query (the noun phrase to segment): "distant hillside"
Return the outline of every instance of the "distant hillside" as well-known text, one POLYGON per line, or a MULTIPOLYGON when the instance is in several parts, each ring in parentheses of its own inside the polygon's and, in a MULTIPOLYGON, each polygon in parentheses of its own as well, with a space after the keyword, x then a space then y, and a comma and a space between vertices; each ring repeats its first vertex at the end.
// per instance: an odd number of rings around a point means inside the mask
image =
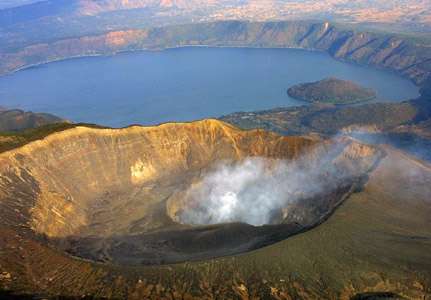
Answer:
POLYGON ((376 93, 371 89, 362 87, 353 82, 345 80, 341 80, 336 78, 326 78, 319 81, 300 84, 290 87, 287 92, 290 97, 309 102, 340 104, 349 104, 367 101, 374 99, 376 97, 376 93))
POLYGON ((347 23, 362 24, 369 27, 373 25, 391 29, 402 30, 427 31, 431 24, 431 10, 427 1, 415 0, 403 0, 391 1, 375 0, 371 2, 366 0, 348 1, 340 0, 323 2, 296 0, 285 1, 237 0, 136 0, 129 1, 120 0, 1 0, 0 9, 7 8, 4 14, 0 13, 0 24, 17 25, 11 31, 19 31, 19 27, 24 23, 32 22, 31 27, 42 30, 47 27, 57 31, 63 32, 63 37, 70 36, 70 30, 78 29, 78 36, 89 29, 100 31, 105 31, 109 28, 119 29, 140 27, 139 23, 143 20, 149 21, 150 26, 178 23, 200 22, 224 20, 245 20, 262 21, 286 19, 301 19, 328 20, 347 23), (88 25, 80 28, 74 26, 79 23, 88 25), (3 16, 9 16, 3 24, 3 16), (89 28, 89 24, 96 25, 89 28))
POLYGON ((11 110, 0 109, 0 132, 20 131, 22 130, 34 128, 49 124, 66 122, 66 120, 50 114, 43 113, 39 113, 27 112, 17 109, 11 110))

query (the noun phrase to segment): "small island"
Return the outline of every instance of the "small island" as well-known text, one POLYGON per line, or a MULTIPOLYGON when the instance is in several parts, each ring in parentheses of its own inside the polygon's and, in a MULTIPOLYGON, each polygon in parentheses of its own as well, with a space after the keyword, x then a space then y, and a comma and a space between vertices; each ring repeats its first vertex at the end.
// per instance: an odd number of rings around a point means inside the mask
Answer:
POLYGON ((358 103, 372 100, 376 98, 376 93, 374 90, 360 86, 354 82, 330 77, 319 81, 300 84, 290 87, 287 92, 289 96, 296 99, 314 103, 336 104, 341 105, 358 103))

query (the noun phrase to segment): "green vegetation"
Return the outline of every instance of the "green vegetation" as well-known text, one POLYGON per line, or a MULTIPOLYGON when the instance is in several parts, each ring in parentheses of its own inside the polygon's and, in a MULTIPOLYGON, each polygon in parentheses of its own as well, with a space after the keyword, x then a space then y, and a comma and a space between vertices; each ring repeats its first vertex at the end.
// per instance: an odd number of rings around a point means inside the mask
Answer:
POLYGON ((18 132, 0 132, 0 153, 22 146, 28 143, 36 140, 40 140, 53 133, 69 129, 78 126, 83 126, 95 128, 107 128, 97 125, 93 124, 79 123, 74 124, 64 122, 66 123, 58 123, 50 124, 35 128, 28 129, 18 132))
POLYGON ((320 81, 300 84, 290 87, 287 92, 290 97, 309 102, 319 103, 342 104, 351 104, 369 101, 375 99, 376 93, 371 89, 365 88, 358 85, 353 82, 334 78, 327 78, 320 81))

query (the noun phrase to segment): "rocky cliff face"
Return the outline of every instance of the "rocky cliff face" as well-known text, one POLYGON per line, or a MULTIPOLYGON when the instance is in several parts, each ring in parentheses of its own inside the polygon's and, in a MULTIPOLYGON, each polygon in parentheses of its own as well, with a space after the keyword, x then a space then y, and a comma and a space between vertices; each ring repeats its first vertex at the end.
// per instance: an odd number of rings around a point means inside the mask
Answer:
POLYGON ((4 74, 30 65, 80 56, 99 55, 111 54, 116 52, 146 49, 158 49, 188 45, 231 46, 274 47, 290 47, 326 51, 335 58, 365 65, 389 69, 409 78, 418 84, 423 84, 431 75, 431 48, 426 44, 396 35, 354 31, 333 25, 329 23, 291 22, 269 22, 259 23, 235 21, 208 23, 175 26, 160 28, 118 31, 100 35, 60 40, 42 44, 34 44, 12 52, 0 53, 0 73, 4 74))
POLYGON ((337 146, 334 150, 332 144, 305 137, 283 137, 260 130, 242 131, 219 121, 208 120, 187 124, 167 124, 156 127, 133 127, 119 130, 79 127, 60 132, 0 155, 0 186, 1 226, 36 236, 45 236, 51 244, 75 255, 100 261, 133 264, 153 264, 205 258, 242 252, 274 242, 321 222, 354 189, 362 184, 363 177, 377 162, 381 153, 372 147, 359 144, 350 140, 338 141, 337 146), (325 163, 337 165, 337 171, 347 175, 337 186, 313 195, 303 201, 285 208, 285 217, 277 221, 279 225, 256 227, 244 224, 226 224, 197 227, 178 223, 175 217, 175 212, 187 206, 176 196, 185 190, 212 166, 218 162, 240 161, 248 157, 258 157, 292 160, 316 148, 317 144, 321 145, 307 160, 316 161, 330 154, 325 163))

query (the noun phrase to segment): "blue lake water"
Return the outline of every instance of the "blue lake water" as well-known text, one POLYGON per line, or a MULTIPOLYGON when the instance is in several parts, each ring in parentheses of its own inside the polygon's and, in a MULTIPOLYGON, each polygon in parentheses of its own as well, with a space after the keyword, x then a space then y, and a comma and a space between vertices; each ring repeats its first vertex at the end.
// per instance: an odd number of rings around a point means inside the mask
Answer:
POLYGON ((298 83, 318 80, 330 76, 351 80, 376 90, 378 94, 378 101, 400 101, 418 97, 418 89, 413 83, 390 72, 339 62, 324 53, 290 49, 215 48, 195 47, 188 47, 154 52, 147 51, 121 54, 110 57, 95 57, 74 59, 46 64, 17 72, 0 78, 0 106, 43 112, 49 112, 76 122, 88 122, 117 127, 132 124, 155 124, 170 121, 186 121, 210 117, 216 117, 238 111, 250 111, 306 104, 289 98, 286 92, 287 88, 298 83))

